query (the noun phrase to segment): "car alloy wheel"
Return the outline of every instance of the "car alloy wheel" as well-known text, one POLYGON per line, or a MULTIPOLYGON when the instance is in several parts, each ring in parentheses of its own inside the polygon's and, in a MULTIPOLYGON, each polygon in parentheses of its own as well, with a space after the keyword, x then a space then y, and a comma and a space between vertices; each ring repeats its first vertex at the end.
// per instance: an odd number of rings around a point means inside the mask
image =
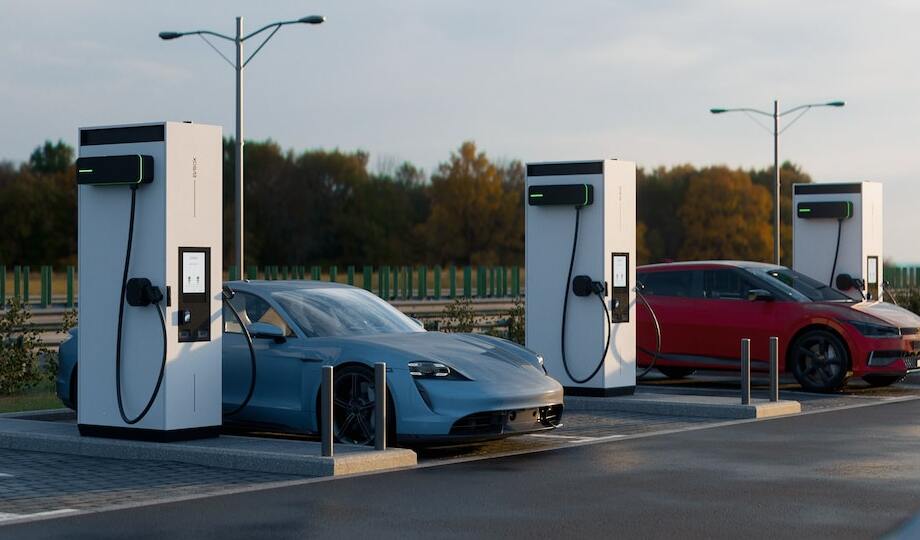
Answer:
POLYGON ((362 445, 373 444, 375 437, 375 424, 374 411, 376 399, 375 385, 373 375, 369 370, 353 367, 348 367, 336 372, 333 384, 333 429, 335 438, 338 442, 350 444, 362 445))
POLYGON ((807 390, 822 392, 831 392, 836 391, 843 387, 848 376, 849 359, 847 351, 842 341, 835 335, 827 331, 813 331, 802 336, 795 342, 791 350, 793 373, 798 382, 807 390))

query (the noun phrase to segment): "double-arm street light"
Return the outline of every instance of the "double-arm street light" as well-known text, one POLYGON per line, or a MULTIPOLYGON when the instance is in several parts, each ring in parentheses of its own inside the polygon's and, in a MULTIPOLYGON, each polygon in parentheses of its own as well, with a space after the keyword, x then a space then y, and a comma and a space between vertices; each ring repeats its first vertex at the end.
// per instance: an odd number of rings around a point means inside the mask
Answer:
POLYGON ((236 124, 234 202, 234 240, 235 262, 239 277, 244 277, 243 167, 243 70, 253 58, 278 31, 283 26, 293 24, 322 24, 326 17, 314 15, 294 20, 273 22, 247 35, 243 36, 243 17, 236 17, 236 35, 233 37, 206 30, 200 30, 184 32, 160 32, 159 37, 164 40, 170 40, 189 35, 198 35, 227 62, 236 70, 236 124), (236 62, 229 60, 206 36, 210 36, 234 42, 236 49, 236 62), (272 30, 250 56, 243 61, 243 42, 269 29, 272 30))
POLYGON ((713 114, 719 114, 733 112, 742 112, 749 115, 756 114, 773 118, 774 158, 774 179, 775 183, 774 206, 774 252, 775 264, 781 264, 780 257, 780 173, 778 153, 778 136, 787 129, 809 110, 816 107, 841 107, 845 106, 845 101, 834 101, 825 103, 809 104, 797 106, 779 113, 778 101, 774 100, 774 109, 772 113, 750 108, 713 108, 709 110, 713 114), (779 128, 779 119, 794 112, 800 113, 781 130, 779 128))

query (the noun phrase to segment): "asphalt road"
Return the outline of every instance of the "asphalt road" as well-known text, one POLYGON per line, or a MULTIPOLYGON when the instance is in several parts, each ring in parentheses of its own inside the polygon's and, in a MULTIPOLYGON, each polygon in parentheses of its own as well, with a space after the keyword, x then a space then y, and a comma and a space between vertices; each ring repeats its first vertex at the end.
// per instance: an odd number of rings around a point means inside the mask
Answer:
POLYGON ((563 449, 554 451, 321 482, 290 487, 12 525, 0 528, 2 538, 188 538, 217 539, 266 537, 291 538, 573 537, 788 538, 872 538, 891 530, 920 510, 920 399, 563 449))

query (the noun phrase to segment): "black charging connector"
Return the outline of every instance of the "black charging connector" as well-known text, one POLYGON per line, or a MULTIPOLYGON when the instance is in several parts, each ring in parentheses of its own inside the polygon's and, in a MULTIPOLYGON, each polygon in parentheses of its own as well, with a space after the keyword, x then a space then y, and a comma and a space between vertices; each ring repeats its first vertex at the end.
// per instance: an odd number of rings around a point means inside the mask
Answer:
POLYGON ((154 304, 159 304, 164 298, 163 294, 159 287, 154 286, 148 278, 132 278, 128 280, 126 287, 125 299, 131 307, 142 307, 154 304))

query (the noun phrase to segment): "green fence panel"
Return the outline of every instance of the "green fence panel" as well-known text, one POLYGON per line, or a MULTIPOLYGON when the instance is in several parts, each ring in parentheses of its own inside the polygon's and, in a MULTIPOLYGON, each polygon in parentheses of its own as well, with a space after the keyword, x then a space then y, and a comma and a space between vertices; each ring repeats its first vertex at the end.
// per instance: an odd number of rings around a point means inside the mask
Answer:
POLYGON ((49 302, 49 296, 48 291, 50 284, 48 268, 47 266, 40 266, 40 306, 44 308, 48 306, 49 302))
POLYGON ((489 281, 489 297, 496 297, 498 293, 497 282, 497 277, 498 273, 496 267, 492 267, 488 269, 489 281))
POLYGON ((486 296, 487 292, 487 287, 486 268, 478 265, 477 270, 477 274, 476 293, 477 297, 482 298, 486 296))
POLYGON ((355 267, 352 265, 348 265, 346 268, 346 272, 347 284, 354 286, 355 282, 355 267))
POLYGON ((392 288, 389 295, 390 299, 397 299, 399 292, 399 266, 394 266, 390 269, 392 288))
POLYGON ((511 282, 512 296, 516 297, 520 297, 520 267, 514 266, 511 271, 511 282))
POLYGON ((47 274, 46 297, 48 305, 53 304, 53 267, 49 265, 46 271, 47 274))
POLYGON ((13 269, 14 274, 13 277, 13 298, 20 300, 21 298, 21 267, 17 264, 13 269))
POLYGON ((238 267, 234 265, 230 265, 228 269, 228 281, 233 281, 238 280, 238 267))
POLYGON ((322 276, 322 266, 312 265, 311 268, 311 280, 316 281, 320 281, 322 276))
POLYGON ((362 285, 365 290, 369 291, 373 290, 372 276, 373 272, 373 267, 369 265, 364 265, 363 270, 363 280, 362 285))
POLYGON ((30 299, 30 266, 26 265, 23 268, 23 303, 28 306, 30 299))
POLYGON ((464 266, 464 273, 463 278, 464 280, 463 285, 464 297, 468 299, 472 297, 472 270, 470 266, 464 266))
POLYGON ((254 265, 249 265, 251 266, 246 267, 246 279, 254 280, 258 280, 258 267, 254 265))
POLYGON ((0 265, 0 311, 4 308, 6 304, 6 265, 0 265))
POLYGON ((66 305, 69 309, 74 307, 74 266, 67 266, 66 273, 67 271, 66 286, 66 305))
POLYGON ((418 280, 417 291, 418 299, 423 299, 427 298, 427 266, 419 266, 417 270, 418 276, 418 280))
POLYGON ((329 270, 329 274, 328 281, 331 282, 337 282, 337 267, 336 265, 332 265, 329 270))
POLYGON ((451 265, 449 269, 449 298, 452 299, 456 298, 456 265, 451 265))
POLYGON ((407 300, 411 299, 412 295, 413 285, 413 274, 411 266, 403 266, 404 281, 403 294, 402 298, 407 300))
POLYGON ((436 265, 434 269, 434 281, 433 285, 434 287, 433 294, 433 298, 437 300, 441 298, 442 294, 441 285, 442 269, 440 265, 436 265))
POLYGON ((383 299, 387 299, 389 292, 389 271, 388 266, 384 265, 379 268, 377 277, 378 283, 378 296, 383 299))

